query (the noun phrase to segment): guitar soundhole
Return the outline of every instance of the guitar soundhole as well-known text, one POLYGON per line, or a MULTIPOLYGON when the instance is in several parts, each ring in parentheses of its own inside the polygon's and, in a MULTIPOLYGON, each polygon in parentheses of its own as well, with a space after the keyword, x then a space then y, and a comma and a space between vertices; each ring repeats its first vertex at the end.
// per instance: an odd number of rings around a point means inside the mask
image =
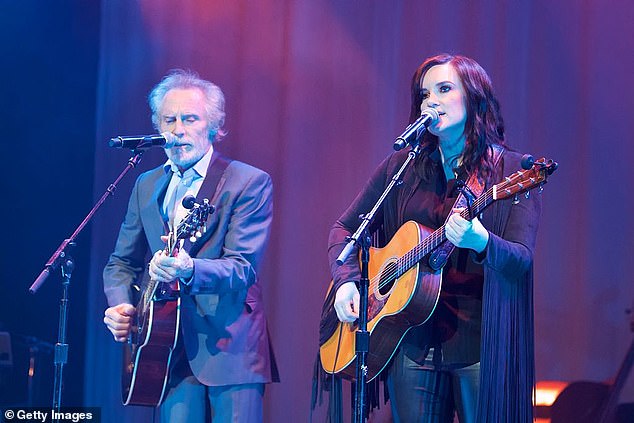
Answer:
POLYGON ((396 272, 397 268, 396 263, 393 261, 387 264, 383 269, 380 276, 379 281, 379 285, 378 290, 381 295, 385 295, 389 293, 393 286, 396 279, 396 272))

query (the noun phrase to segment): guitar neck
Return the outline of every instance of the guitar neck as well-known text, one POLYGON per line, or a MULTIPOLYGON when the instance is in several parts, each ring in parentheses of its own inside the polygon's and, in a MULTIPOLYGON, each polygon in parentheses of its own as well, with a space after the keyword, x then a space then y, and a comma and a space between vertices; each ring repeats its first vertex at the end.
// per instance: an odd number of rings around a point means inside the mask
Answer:
MULTIPOLYGON (((155 294, 156 289, 158 285, 157 281, 150 279, 143 293, 138 307, 142 310, 146 310, 149 306, 155 294)), ((179 238, 176 236, 174 231, 170 231, 167 237, 167 242, 164 251, 166 255, 172 256, 177 248, 179 238)), ((179 227, 176 232, 180 232, 180 228, 179 227)))
POLYGON ((170 233, 168 234, 166 246, 164 250, 165 254, 169 256, 172 256, 177 248, 179 239, 182 239, 179 236, 182 229, 181 230, 180 226, 174 231, 170 231, 170 233))
MULTIPOLYGON (((497 200, 509 198, 528 191, 538 186, 541 187, 546 181, 547 176, 557 169, 558 163, 541 157, 531 165, 530 169, 525 168, 512 174, 490 188, 474 201, 469 208, 459 212, 464 219, 471 220, 477 216, 492 203, 497 200)), ((392 275, 398 278, 438 247, 446 240, 445 225, 443 225, 395 262, 390 264, 392 275)), ((527 160, 533 158, 528 155, 527 160)))
MULTIPOLYGON (((445 226, 444 224, 436 230, 416 246, 399 258, 396 265, 398 269, 396 277, 399 277, 406 272, 439 246, 446 240, 445 226)), ((471 210, 465 209, 460 214, 464 219, 471 220, 476 216, 483 212, 487 207, 495 201, 495 186, 493 186, 474 201, 471 206, 471 210)))

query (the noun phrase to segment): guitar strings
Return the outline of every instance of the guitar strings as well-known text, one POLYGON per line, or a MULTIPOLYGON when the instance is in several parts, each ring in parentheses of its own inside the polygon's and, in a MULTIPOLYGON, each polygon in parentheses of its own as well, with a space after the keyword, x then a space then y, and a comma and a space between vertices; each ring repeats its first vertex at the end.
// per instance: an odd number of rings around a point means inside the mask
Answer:
MULTIPOLYGON (((441 242, 446 241, 445 226, 444 224, 436 230, 413 248, 395 261, 390 263, 369 280, 369 292, 374 292, 393 282, 405 273, 436 248, 441 242), (386 269, 387 273, 383 273, 386 269)), ((490 188, 473 202, 472 206, 475 210, 473 216, 477 216, 489 205, 498 198, 494 198, 494 193, 505 192, 506 196, 501 198, 507 198, 515 192, 523 192, 527 188, 534 187, 538 179, 530 177, 528 186, 524 186, 522 181, 527 181, 525 174, 529 174, 529 171, 520 170, 505 178, 499 183, 494 185, 490 188), (512 185, 520 189, 514 191, 510 189, 512 185)), ((466 209, 459 213, 464 219, 472 220, 469 209, 466 209)))
MULTIPOLYGON (((395 261, 387 265, 383 270, 390 269, 387 273, 380 272, 371 278, 369 286, 371 290, 381 289, 399 277, 412 267, 428 254, 446 239, 445 230, 445 225, 442 225, 420 243, 406 253, 395 261), (396 264, 393 266, 389 265, 396 264)), ((493 186, 482 195, 474 201, 473 206, 476 211, 475 215, 479 214, 482 210, 492 202, 493 196, 493 186)), ((463 218, 468 218, 468 210, 465 209, 460 213, 463 218)))

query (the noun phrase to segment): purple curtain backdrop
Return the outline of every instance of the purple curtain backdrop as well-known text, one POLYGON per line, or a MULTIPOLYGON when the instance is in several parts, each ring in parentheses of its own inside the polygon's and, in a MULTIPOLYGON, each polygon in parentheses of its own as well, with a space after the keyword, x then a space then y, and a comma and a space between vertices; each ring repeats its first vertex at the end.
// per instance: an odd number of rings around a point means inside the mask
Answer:
MULTIPOLYGON (((408 84, 413 71, 424 58, 444 51, 475 57, 491 75, 503 108, 509 143, 521 151, 558 160, 561 166, 546 186, 535 270, 537 379, 605 380, 614 375, 632 338, 624 311, 634 303, 631 214, 634 205, 629 192, 634 106, 634 30, 634 8, 628 0, 546 1, 423 1, 265 0, 259 1, 143 0, 103 2, 96 133, 95 198, 99 195, 125 165, 127 154, 106 149, 104 141, 117 134, 152 133, 146 97, 152 86, 172 68, 190 68, 221 86, 227 96, 227 138, 216 147, 227 155, 269 171, 275 184, 275 223, 262 275, 272 336, 283 382, 266 388, 265 422, 307 421, 312 368, 317 346, 318 317, 329 276, 325 246, 330 226, 356 194, 377 163, 390 152, 393 139, 406 125, 409 107, 408 84)), ((128 421, 150 413, 118 406, 120 353, 100 321, 106 302, 101 290, 101 271, 113 246, 135 175, 165 160, 161 150, 148 152, 139 170, 122 183, 113 201, 108 202, 93 226, 88 319, 85 404, 104 407, 104 421, 128 421)), ((634 386, 630 382, 621 400, 634 401, 634 386)))

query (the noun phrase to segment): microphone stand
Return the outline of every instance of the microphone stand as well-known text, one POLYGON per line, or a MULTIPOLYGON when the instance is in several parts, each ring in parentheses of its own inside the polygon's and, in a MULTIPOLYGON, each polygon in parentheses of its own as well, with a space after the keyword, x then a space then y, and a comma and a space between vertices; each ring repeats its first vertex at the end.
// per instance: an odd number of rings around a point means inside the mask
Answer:
POLYGON ((63 290, 60 305, 58 329, 58 340, 54 348, 54 361, 55 367, 53 401, 53 409, 56 413, 60 413, 63 382, 63 368, 67 362, 68 350, 69 346, 66 342, 66 337, 68 306, 68 294, 74 262, 67 249, 76 245, 75 239, 91 220, 96 212, 105 201, 108 196, 113 195, 121 179, 133 168, 137 166, 145 149, 134 149, 127 165, 112 184, 110 184, 104 193, 70 237, 64 240, 46 263, 44 268, 28 290, 34 295, 51 273, 59 267, 61 268, 63 290))
POLYGON ((361 248, 361 276, 359 284, 360 304, 359 311, 358 328, 355 335, 355 351, 357 356, 355 375, 355 390, 354 423, 362 423, 366 421, 367 383, 367 355, 369 351, 369 334, 367 330, 368 312, 369 279, 368 275, 369 259, 370 238, 367 227, 372 223, 377 212, 395 185, 401 182, 401 176, 411 162, 420 155, 421 149, 419 142, 411 143, 411 148, 407 158, 391 180, 375 204, 369 212, 360 216, 362 221, 355 233, 347 238, 348 242, 336 260, 337 265, 342 265, 356 247, 361 248))

